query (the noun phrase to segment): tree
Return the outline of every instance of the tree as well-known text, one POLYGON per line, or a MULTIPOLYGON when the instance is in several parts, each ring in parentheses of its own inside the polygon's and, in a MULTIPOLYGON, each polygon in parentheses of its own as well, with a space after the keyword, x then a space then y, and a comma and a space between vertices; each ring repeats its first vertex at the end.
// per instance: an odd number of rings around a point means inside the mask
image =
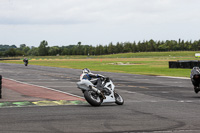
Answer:
POLYGON ((75 46, 75 51, 77 52, 74 52, 78 55, 83 55, 84 51, 83 52, 81 42, 78 42, 76 48, 75 46))
POLYGON ((60 50, 58 46, 52 46, 54 47, 50 47, 49 50, 48 54, 51 55, 55 55, 60 54, 59 50, 60 50))
POLYGON ((149 44, 149 51, 155 51, 156 43, 153 39, 151 39, 148 44, 149 44))
POLYGON ((116 47, 116 52, 119 53, 123 53, 124 49, 123 43, 121 43, 117 42, 116 47))
POLYGON ((61 51, 61 55, 69 55, 69 49, 67 48, 63 48, 62 53, 61 51))
POLYGON ((135 41, 132 45, 132 52, 138 52, 138 49, 135 41))
POLYGON ((48 46, 48 42, 44 40, 40 43, 40 47, 39 45, 38 50, 40 56, 47 56, 48 54, 49 47, 48 46))
POLYGON ((114 48, 115 50, 113 43, 112 45, 112 41, 108 46, 108 54, 114 54, 114 48))
POLYGON ((26 46, 26 44, 20 44, 20 48, 18 49, 23 50, 26 46))
POLYGON ((138 45, 138 51, 141 52, 145 52, 146 51, 146 47, 145 42, 141 43, 139 40, 138 45))
POLYGON ((37 56, 39 55, 38 48, 34 47, 33 47, 28 51, 28 55, 37 56))
POLYGON ((132 52, 132 47, 130 42, 126 42, 124 45, 124 51, 125 53, 130 52, 132 52))
POLYGON ((16 49, 15 48, 11 48, 5 52, 5 56, 16 56, 16 49))

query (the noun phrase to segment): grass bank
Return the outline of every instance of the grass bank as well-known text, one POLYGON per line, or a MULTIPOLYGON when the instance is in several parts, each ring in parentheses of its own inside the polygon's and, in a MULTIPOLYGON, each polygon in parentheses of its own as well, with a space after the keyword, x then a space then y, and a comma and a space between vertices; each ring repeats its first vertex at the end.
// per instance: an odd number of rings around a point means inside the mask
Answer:
MULTIPOLYGON (((168 63, 169 61, 184 60, 197 60, 199 59, 194 57, 195 53, 200 53, 200 51, 184 51, 182 52, 145 52, 135 53, 117 54, 98 56, 89 56, 91 57, 85 56, 55 56, 33 57, 28 57, 29 59, 29 64, 31 65, 35 65, 48 66, 55 67, 70 68, 79 69, 88 68, 92 70, 99 71, 113 72, 124 73, 136 74, 153 75, 172 76, 185 77, 189 77, 190 75, 191 69, 170 69, 168 63)), ((16 61, 12 61, 8 60, 10 61, 0 61, 0 63, 12 63, 23 64, 22 60, 16 61)))

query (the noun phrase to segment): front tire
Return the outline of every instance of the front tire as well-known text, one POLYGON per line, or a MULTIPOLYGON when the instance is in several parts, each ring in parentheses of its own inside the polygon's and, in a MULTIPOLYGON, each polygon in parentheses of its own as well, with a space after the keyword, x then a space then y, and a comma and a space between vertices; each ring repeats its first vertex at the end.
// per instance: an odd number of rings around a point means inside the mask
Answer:
POLYGON ((91 90, 86 91, 84 92, 84 96, 88 103, 93 106, 100 106, 103 100, 97 93, 91 90))
POLYGON ((114 94, 116 102, 115 100, 115 103, 119 105, 123 105, 124 104, 124 100, 123 100, 122 96, 115 92, 114 94))

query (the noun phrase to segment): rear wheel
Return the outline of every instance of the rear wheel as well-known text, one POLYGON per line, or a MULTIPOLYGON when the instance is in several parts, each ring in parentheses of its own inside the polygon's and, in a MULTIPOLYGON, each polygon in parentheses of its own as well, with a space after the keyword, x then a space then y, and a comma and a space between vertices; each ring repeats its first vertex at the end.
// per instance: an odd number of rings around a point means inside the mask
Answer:
POLYGON ((84 96, 88 103, 93 106, 100 106, 103 100, 97 93, 91 90, 86 91, 84 92, 84 96))
POLYGON ((114 94, 116 102, 115 100, 115 103, 119 105, 123 105, 124 104, 124 100, 123 100, 122 96, 115 92, 114 94))
POLYGON ((195 93, 198 93, 200 90, 200 88, 195 86, 194 89, 195 93))

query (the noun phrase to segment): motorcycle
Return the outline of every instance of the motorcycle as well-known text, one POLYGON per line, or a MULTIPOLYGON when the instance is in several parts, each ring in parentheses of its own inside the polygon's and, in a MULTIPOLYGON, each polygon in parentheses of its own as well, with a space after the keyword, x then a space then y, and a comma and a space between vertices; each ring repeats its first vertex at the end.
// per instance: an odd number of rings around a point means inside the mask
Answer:
POLYGON ((116 92, 115 91, 115 86, 112 81, 108 78, 104 78, 102 82, 103 88, 102 90, 98 89, 88 80, 83 79, 78 82, 77 83, 77 87, 82 90, 83 93, 86 100, 90 105, 95 106, 99 106, 103 103, 115 103, 119 105, 123 105, 124 103, 124 101, 121 95, 120 95, 116 92))
POLYGON ((200 91, 200 68, 198 67, 193 67, 193 69, 191 71, 191 75, 190 76, 192 83, 194 87, 194 92, 197 93, 200 91))
POLYGON ((24 62, 24 65, 27 66, 28 64, 28 62, 24 62))
POLYGON ((23 61, 25 66, 29 65, 28 64, 28 59, 24 59, 23 61))

